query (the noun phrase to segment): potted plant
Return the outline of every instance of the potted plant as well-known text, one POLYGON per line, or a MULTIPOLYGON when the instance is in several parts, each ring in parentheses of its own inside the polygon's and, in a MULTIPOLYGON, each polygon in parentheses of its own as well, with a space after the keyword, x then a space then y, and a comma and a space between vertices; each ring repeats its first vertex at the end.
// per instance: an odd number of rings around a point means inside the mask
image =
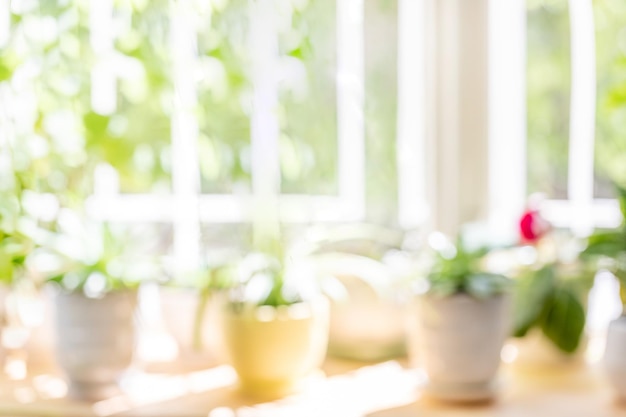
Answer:
MULTIPOLYGON (((24 309, 18 304, 21 300, 18 293, 29 294, 34 292, 33 287, 25 280, 26 268, 26 259, 34 247, 33 241, 20 231, 7 228, 0 228, 0 334, 7 343, 0 344, 0 358, 2 363, 11 361, 11 353, 21 351, 27 342, 31 324, 24 320, 24 309), (3 352, 3 348, 7 348, 7 352, 3 352)), ((23 362, 22 355, 18 353, 19 360, 23 362)), ((21 378, 22 376, 12 375, 13 378, 21 378)))
POLYGON ((586 300, 593 281, 594 274, 580 262, 565 263, 561 262, 553 262, 542 266, 524 268, 516 277, 516 287, 514 301, 514 325, 513 336, 518 339, 513 344, 516 348, 516 364, 536 366, 555 365, 580 362, 586 341, 584 334, 586 319, 586 300))
POLYGON ((482 264, 486 249, 469 249, 461 238, 455 246, 442 235, 437 233, 429 238, 435 256, 425 281, 419 281, 417 296, 413 305, 409 330, 409 346, 411 359, 423 368, 428 378, 424 392, 435 398, 452 401, 478 401, 491 398, 494 394, 494 381, 500 362, 500 353, 503 343, 509 332, 509 296, 510 280, 504 276, 486 271, 482 264))
POLYGON ((400 258, 405 261, 402 250, 405 233, 395 230, 367 224, 355 224, 330 227, 317 226, 309 230, 305 244, 310 246, 310 258, 322 278, 322 286, 330 301, 330 328, 328 353, 333 356, 362 361, 376 361, 401 356, 406 353, 406 339, 404 322, 405 312, 403 275, 397 271, 400 258))
POLYGON ((65 257, 62 272, 51 278, 50 282, 56 284, 54 297, 56 353, 57 361, 69 380, 69 395, 73 398, 92 401, 106 398, 118 392, 118 381, 133 359, 135 340, 134 314, 137 302, 137 290, 141 274, 136 270, 140 262, 129 258, 124 239, 108 225, 88 225, 82 240, 68 242, 64 245, 74 249, 71 258, 65 257))
POLYGON ((307 280, 307 268, 298 268, 292 263, 286 266, 282 258, 256 253, 246 257, 239 266, 239 284, 231 290, 229 296, 222 309, 222 330, 227 359, 238 374, 240 387, 244 393, 258 397, 273 398, 283 396, 298 390, 305 378, 321 365, 325 356, 328 337, 328 302, 310 285, 308 289, 303 284, 312 284, 314 279, 307 280))
POLYGON ((14 184, 5 189, 0 190, 0 332, 4 342, 0 347, 0 355, 5 347, 7 351, 5 356, 2 360, 4 369, 24 369, 18 373, 24 375, 10 375, 10 377, 19 379, 25 376, 25 366, 11 366, 9 362, 16 361, 25 362, 25 348, 28 342, 35 323, 32 317, 37 316, 35 307, 31 304, 28 312, 25 307, 25 300, 32 300, 37 292, 37 287, 27 264, 28 259, 37 246, 29 233, 22 227, 23 223, 32 224, 32 219, 28 217, 22 205, 22 196, 23 188, 20 177, 15 173, 5 179, 14 184))
POLYGON ((610 271, 617 279, 620 288, 619 293, 622 304, 622 315, 610 323, 608 328, 604 358, 605 366, 609 379, 617 393, 622 399, 626 399, 626 357, 624 353, 626 349, 626 189, 616 184, 617 194, 622 218, 620 226, 612 230, 598 230, 589 237, 587 246, 582 255, 596 261, 598 268, 610 271))
POLYGON ((509 342, 507 361, 511 361, 519 368, 530 367, 559 366, 579 363, 586 346, 585 330, 587 297, 593 283, 594 273, 585 262, 580 261, 580 242, 572 237, 565 231, 557 231, 541 216, 537 198, 531 198, 528 209, 522 214, 518 224, 519 234, 517 243, 491 253, 488 260, 489 264, 498 264, 500 270, 513 278, 516 283, 513 300, 513 338, 509 342))

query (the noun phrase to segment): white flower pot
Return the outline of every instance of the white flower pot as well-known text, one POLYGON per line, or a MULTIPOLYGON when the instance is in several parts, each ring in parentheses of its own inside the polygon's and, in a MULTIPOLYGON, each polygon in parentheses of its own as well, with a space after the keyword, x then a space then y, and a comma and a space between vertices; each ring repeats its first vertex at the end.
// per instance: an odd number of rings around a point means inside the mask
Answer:
POLYGON ((240 312, 233 311, 232 306, 227 304, 224 309, 222 322, 226 352, 228 359, 238 374, 240 386, 243 392, 254 396, 270 398, 284 396, 297 390, 303 380, 321 365, 325 357, 328 338, 329 309, 327 300, 321 299, 312 302, 295 304, 290 306, 282 306, 277 308, 266 306, 247 308, 240 312))
POLYGON ((423 368, 428 378, 424 391, 429 395, 439 399, 451 401, 481 401, 491 398, 494 394, 494 381, 500 362, 500 354, 502 346, 510 330, 509 316, 510 298, 506 295, 499 295, 483 300, 478 300, 464 294, 459 294, 443 298, 438 298, 426 295, 417 298, 412 310, 411 319, 412 323, 409 327, 409 343, 411 359, 423 368))
POLYGON ((605 368, 608 378, 617 394, 622 400, 626 400, 626 316, 622 316, 611 322, 608 329, 604 359, 605 368))
POLYGON ((118 379, 131 363, 135 344, 134 315, 137 298, 136 291, 117 291, 106 294, 103 298, 97 299, 88 298, 81 293, 75 292, 57 294, 55 300, 55 311, 56 351, 57 361, 66 374, 69 381, 69 396, 84 400, 100 400, 116 393, 118 379))

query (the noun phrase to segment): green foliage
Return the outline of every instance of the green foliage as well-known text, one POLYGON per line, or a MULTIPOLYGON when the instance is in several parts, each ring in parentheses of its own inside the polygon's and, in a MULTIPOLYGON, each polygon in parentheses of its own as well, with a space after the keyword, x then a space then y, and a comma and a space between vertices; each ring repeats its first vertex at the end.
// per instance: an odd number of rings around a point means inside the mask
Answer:
POLYGON ((626 255, 626 189, 615 183, 620 209, 622 214, 621 226, 613 230, 598 230, 588 238, 587 246, 581 255, 586 258, 591 258, 601 256, 609 257, 616 260, 626 255))
MULTIPOLYGON (((545 192, 550 198, 567 198, 569 110, 571 70, 570 43, 570 18, 567 1, 555 0, 530 0, 526 2, 527 12, 527 34, 528 52, 527 67, 528 173, 528 193, 545 192)), ((623 136, 623 127, 626 122, 626 80, 624 73, 626 52, 623 30, 626 14, 624 3, 618 0, 593 0, 595 38, 597 102, 595 121, 595 197, 613 198, 611 179, 626 183, 626 143, 623 136)))
POLYGON ((598 230, 588 238, 588 242, 587 246, 581 255, 583 259, 600 262, 599 266, 608 267, 620 282, 620 296, 624 305, 626 306, 626 189, 615 183, 615 186, 622 215, 622 221, 620 226, 613 230, 598 230), (606 260, 610 262, 602 262, 606 260))
POLYGON ((593 273, 584 269, 573 272, 564 272, 563 267, 558 264, 549 264, 538 270, 527 270, 519 277, 514 295, 514 325, 513 336, 518 337, 524 337, 531 328, 538 328, 553 342, 556 347, 565 353, 574 353, 579 346, 585 324, 585 310, 583 298, 591 286, 593 279, 593 273))
POLYGON ((25 268, 25 264, 27 257, 33 250, 34 244, 32 240, 22 233, 15 231, 12 233, 0 230, 0 283, 8 285, 12 284, 23 272, 25 268))
POLYGON ((514 331, 513 333, 515 337, 524 337, 531 328, 538 324, 543 312, 544 308, 554 289, 556 277, 553 268, 545 267, 520 279, 516 286, 514 294, 514 331))
POLYGON ((558 348, 567 353, 572 353, 576 351, 579 346, 585 323, 585 310, 578 296, 570 290, 564 287, 556 288, 551 295, 545 305, 546 308, 541 322, 541 327, 543 332, 558 348))
MULTIPOLYGON (((25 232, 21 226, 22 222, 32 223, 32 219, 26 214, 22 202, 28 180, 18 172, 5 172, 0 166, 0 177, 3 181, 0 185, 0 283, 10 285, 24 276, 27 258, 36 246, 31 236, 25 232)), ((0 146, 0 156, 3 150, 0 146)))
POLYGON ((616 230, 602 231, 598 231, 596 232, 588 238, 588 244, 582 255, 586 257, 593 256, 605 256, 616 259, 623 255, 626 251, 626 229, 621 228, 616 230))
MULTIPOLYGON (((171 136, 174 95, 173 65, 174 54, 170 40, 170 2, 166 0, 117 0, 113 2, 115 26, 112 53, 99 57, 90 40, 89 2, 82 0, 39 2, 36 7, 12 10, 10 39, 0 53, 0 81, 14 97, 34 97, 21 103, 20 116, 9 121, 14 124, 22 168, 33 177, 35 191, 55 193, 63 206, 77 207, 93 190, 93 168, 103 162, 113 165, 119 175, 121 192, 127 193, 168 193, 171 180, 171 136), (113 114, 99 115, 92 108, 92 71, 102 63, 112 66, 116 73, 115 93, 117 106, 113 114)), ((281 2, 279 21, 279 101, 275 110, 280 124, 280 159, 283 193, 335 195, 338 189, 336 43, 334 2, 281 2)), ((230 0, 218 2, 192 2, 197 30, 198 62, 190 76, 197 77, 198 106, 189 110, 195 113, 200 132, 198 143, 202 193, 251 193, 250 140, 250 120, 253 92, 250 40, 249 1, 230 0)), ((367 169, 368 218, 391 225, 396 222, 397 178, 395 162, 396 78, 396 41, 396 1, 378 0, 368 3, 365 15, 369 48, 366 57, 366 164, 377 169, 367 169)))
POLYGON ((83 291, 89 296, 96 297, 110 291, 136 288, 143 279, 149 278, 152 271, 149 265, 142 264, 140 260, 130 258, 128 236, 113 230, 110 226, 106 225, 90 225, 94 227, 89 231, 84 231, 86 239, 82 241, 82 250, 76 254, 56 253, 61 257, 63 265, 60 272, 48 279, 68 291, 83 291))
MULTIPOLYGON (((287 306, 301 302, 306 298, 300 292, 298 287, 299 283, 288 277, 286 266, 283 260, 269 255, 258 253, 253 253, 244 258, 239 268, 239 282, 231 292, 231 304, 235 311, 240 311, 246 306, 287 306)), ((296 277, 300 280, 304 277, 296 277)))
POLYGON ((528 53, 526 70, 527 90, 526 99, 528 139, 527 151, 528 181, 528 193, 543 192, 552 198, 567 198, 567 188, 570 84, 570 47, 569 20, 567 2, 558 0, 533 0, 527 2, 527 33, 528 53))
POLYGON ((510 286, 510 280, 505 276, 485 271, 481 264, 488 250, 483 248, 475 250, 467 249, 460 238, 455 246, 451 245, 436 253, 436 259, 428 278, 430 286, 429 293, 441 297, 462 293, 468 294, 480 300, 507 291, 510 286))

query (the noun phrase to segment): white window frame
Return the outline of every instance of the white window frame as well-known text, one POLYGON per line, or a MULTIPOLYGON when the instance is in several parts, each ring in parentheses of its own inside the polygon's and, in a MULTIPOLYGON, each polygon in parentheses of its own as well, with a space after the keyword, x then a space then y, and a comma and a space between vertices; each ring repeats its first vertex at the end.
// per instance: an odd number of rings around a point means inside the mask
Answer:
MULTIPOLYGON (((198 127, 191 111, 197 103, 194 71, 197 57, 195 28, 190 0, 171 0, 172 25, 171 46, 174 58, 174 84, 176 96, 172 128, 172 195, 120 194, 116 171, 105 165, 96 170, 94 194, 88 199, 87 206, 91 217, 104 221, 173 223, 174 232, 174 259, 181 270, 197 265, 200 257, 199 225, 203 223, 235 223, 255 221, 255 216, 275 209, 273 201, 278 208, 280 221, 290 223, 335 222, 363 221, 365 217, 364 48, 363 30, 364 0, 337 0, 337 55, 338 175, 339 192, 337 196, 280 194, 279 129, 277 116, 279 59, 277 46, 278 36, 275 19, 276 0, 251 0, 250 5, 251 20, 250 39, 252 46, 254 95, 251 122, 252 171, 253 195, 243 196, 231 194, 201 194, 199 183, 199 164, 197 149, 198 127)), ((94 20, 100 29, 94 36, 105 31, 104 25, 111 24, 112 7, 106 10, 99 0, 92 0, 94 20)), ((114 74, 106 74, 98 66, 93 74, 110 82, 114 74)), ((99 108, 97 101, 93 108, 102 113, 112 113, 111 105, 99 108)), ((113 41, 106 40, 105 50, 113 41)))
MULTIPOLYGON (((397 145, 399 224, 405 229, 424 227, 454 234, 466 221, 484 219, 499 233, 514 233, 518 218, 526 204, 526 0, 478 0, 470 4, 462 0, 398 0, 398 88, 397 145)), ((298 223, 363 221, 365 217, 364 46, 364 0, 337 0, 337 36, 338 196, 280 194, 279 126, 277 116, 280 65, 275 0, 252 0, 250 4, 254 96, 251 125, 253 195, 201 194, 197 146, 198 128, 191 112, 198 100, 193 74, 197 59, 195 25, 185 24, 194 19, 188 0, 171 0, 173 21, 172 46, 174 58, 176 100, 172 137, 173 154, 172 195, 122 195, 110 168, 96 172, 96 191, 88 203, 91 213, 100 220, 174 223, 174 252, 181 265, 198 263, 200 251, 199 225, 206 223, 237 223, 254 221, 259 214, 273 212, 281 222, 298 223)), ((544 214, 556 227, 569 227, 576 235, 585 236, 595 227, 612 227, 620 221, 616 201, 593 199, 593 151, 595 112, 594 30, 591 0, 570 0, 572 65, 572 81, 568 200, 549 200, 544 203, 544 214)), ((96 42, 106 53, 112 40, 96 42)))
MULTIPOLYGON (((490 176, 492 220, 505 219, 524 207, 518 198, 526 196, 525 90, 526 82, 526 68, 525 19, 526 11, 525 0, 510 0, 506 2, 490 0, 490 49, 490 118, 491 122, 490 137, 491 144, 489 161, 492 171, 499 174, 490 176)), ((595 199, 593 190, 596 95, 595 50, 595 32, 592 0, 569 0, 571 65, 571 87, 568 180, 568 200, 544 200, 541 211, 548 221, 557 227, 570 229, 575 235, 583 237, 589 235, 595 227, 607 228, 619 226, 621 219, 618 202, 612 199, 595 199)))

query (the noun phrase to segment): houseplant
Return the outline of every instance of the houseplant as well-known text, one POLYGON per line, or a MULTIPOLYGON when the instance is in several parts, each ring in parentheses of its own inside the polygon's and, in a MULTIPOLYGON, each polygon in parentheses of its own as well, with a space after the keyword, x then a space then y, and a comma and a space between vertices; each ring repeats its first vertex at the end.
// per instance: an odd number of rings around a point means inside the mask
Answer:
MULTIPOLYGON (((32 299, 37 292, 37 285, 31 274, 31 268, 27 265, 32 253, 37 247, 28 227, 23 224, 33 225, 33 220, 25 212, 22 202, 22 195, 25 189, 22 177, 14 172, 7 172, 7 175, 1 175, 3 182, 0 186, 0 332, 3 342, 0 346, 0 353, 4 369, 24 369, 17 374, 26 373, 26 348, 31 336, 34 325, 33 317, 37 315, 31 305, 27 310, 25 300, 32 299), (10 366, 12 361, 22 362, 23 366, 10 366), (2 352, 3 348, 7 351, 2 352)), ((19 379, 25 376, 15 374, 10 377, 19 379)), ((38 352, 38 358, 46 357, 45 353, 38 352)), ((11 164, 6 164, 1 168, 10 168, 11 164)))
POLYGON ((375 361, 400 356, 406 353, 404 286, 403 275, 397 271, 398 258, 405 259, 402 249, 405 233, 384 227, 365 224, 354 224, 341 226, 327 227, 317 226, 309 230, 306 243, 312 247, 311 258, 319 274, 323 277, 322 284, 325 291, 330 297, 331 308, 330 312, 329 355, 363 361, 375 361))
POLYGON ((320 366, 325 356, 328 334, 328 302, 311 286, 301 285, 313 283, 313 279, 307 280, 306 268, 299 269, 294 263, 286 264, 283 259, 271 255, 255 253, 247 256, 240 264, 238 285, 231 290, 222 310, 222 329, 227 358, 238 374, 240 386, 243 392, 253 396, 270 398, 283 396, 296 391, 307 376, 320 366))
POLYGON ((428 238, 435 252, 425 281, 418 281, 417 289, 419 293, 412 306, 411 321, 409 327, 409 346, 411 359, 423 367, 428 377, 425 392, 436 398, 452 401, 478 401, 493 397, 493 381, 500 363, 500 351, 509 331, 509 318, 508 314, 510 281, 505 276, 488 272, 482 266, 483 257, 488 251, 484 249, 469 249, 461 238, 454 245, 439 233, 428 238))
POLYGON ((61 272, 50 279, 54 286, 55 332, 57 361, 69 379, 69 396, 83 400, 99 400, 117 393, 117 381, 132 362, 135 342, 134 314, 137 301, 137 290, 141 275, 130 270, 139 263, 127 257, 125 240, 117 231, 106 225, 89 224, 82 232, 82 238, 59 247, 73 248, 63 258, 61 272))
POLYGON ((626 357, 624 353, 626 349, 626 189, 616 184, 617 194, 622 218, 619 227, 611 230, 598 230, 589 237, 587 246, 582 255, 596 262, 597 268, 609 270, 617 279, 619 283, 619 293, 623 308, 621 316, 613 320, 608 327, 604 358, 605 366, 608 377, 619 397, 626 400, 626 357))
POLYGON ((581 255, 584 258, 593 261, 598 269, 605 269, 613 273, 620 283, 620 296, 622 305, 626 307, 626 189, 616 184, 615 186, 617 193, 620 210, 622 218, 621 223, 617 228, 606 230, 597 230, 588 238, 587 245, 581 255))
MULTIPOLYGON (((12 360, 12 354, 23 350, 30 334, 30 323, 24 319, 24 307, 18 304, 22 301, 21 295, 34 292, 33 287, 25 279, 27 258, 35 246, 32 240, 19 231, 8 228, 0 228, 0 334, 3 338, 3 342, 0 346, 0 360, 8 370, 7 363, 12 360)), ((19 361, 24 361, 19 354, 15 357, 20 357, 19 361)))
POLYGON ((594 273, 579 262, 566 263, 560 262, 552 262, 538 267, 529 267, 522 269, 516 277, 517 282, 514 300, 514 324, 513 337, 520 339, 513 344, 517 349, 517 364, 544 366, 579 362, 585 343, 584 331, 586 320, 586 299, 593 282, 594 273))
POLYGON ((580 259, 580 242, 569 235, 567 231, 553 229, 540 213, 538 202, 531 199, 529 206, 518 221, 519 237, 515 244, 492 253, 489 262, 500 259, 501 271, 505 271, 516 282, 513 300, 513 338, 509 343, 511 356, 507 359, 514 359, 514 364, 520 367, 559 366, 579 363, 586 344, 585 330, 587 297, 593 283, 594 273, 593 269, 580 259))

